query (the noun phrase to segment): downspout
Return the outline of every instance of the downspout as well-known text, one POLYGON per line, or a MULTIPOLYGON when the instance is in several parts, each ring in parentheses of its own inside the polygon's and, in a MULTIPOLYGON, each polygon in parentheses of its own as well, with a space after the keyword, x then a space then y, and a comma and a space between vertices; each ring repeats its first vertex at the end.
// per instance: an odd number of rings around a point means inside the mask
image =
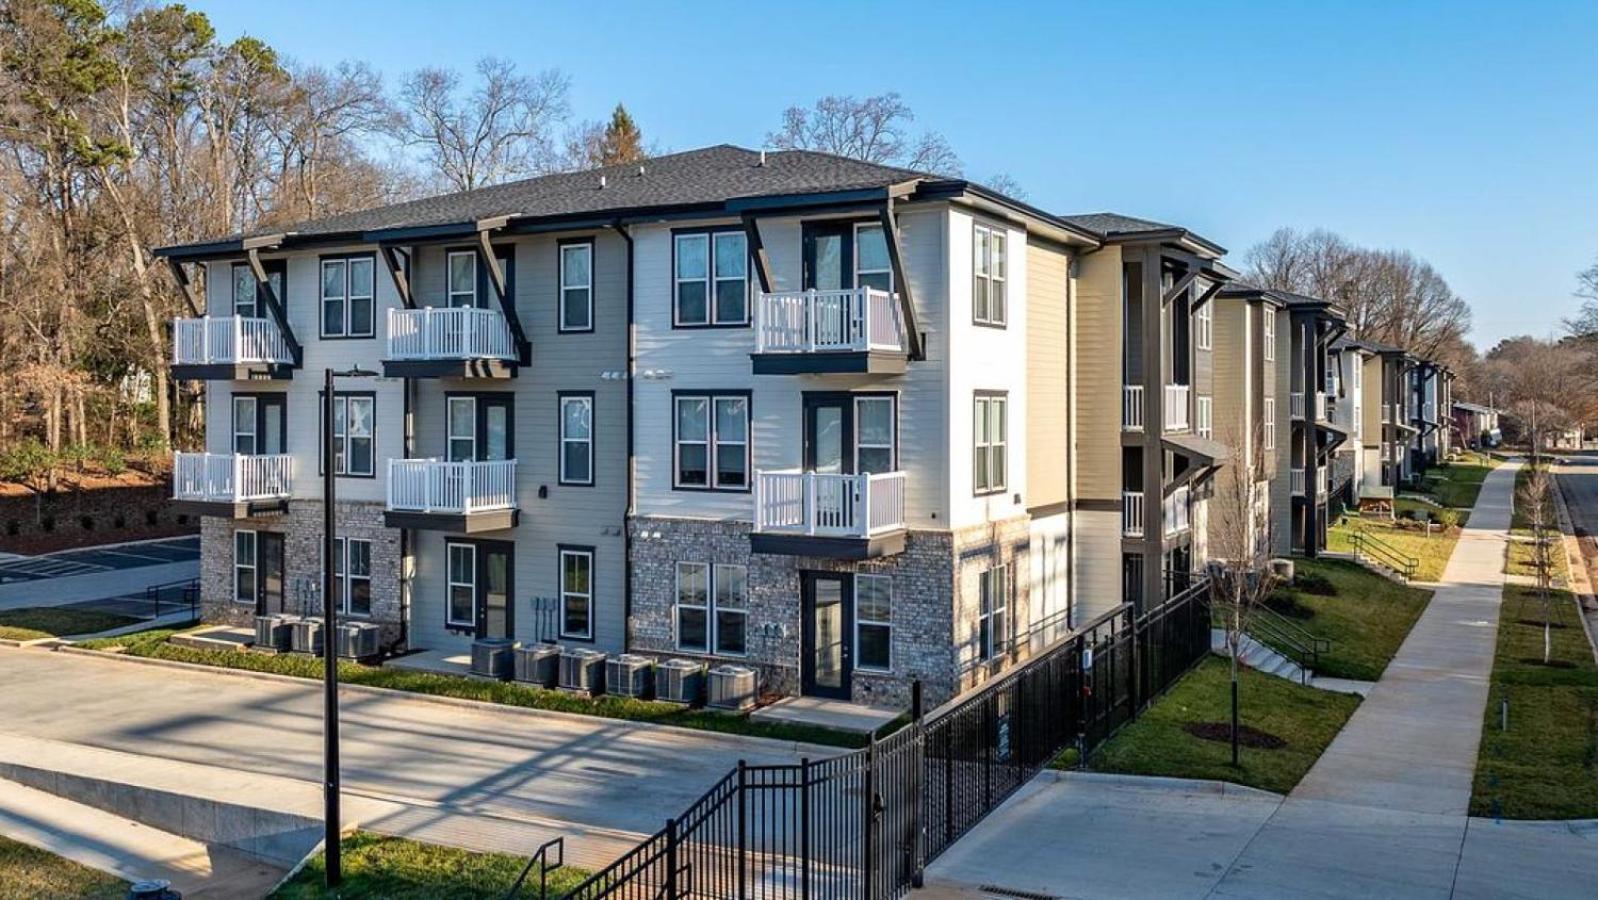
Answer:
POLYGON ((626 243, 627 257, 625 282, 626 302, 626 426, 627 434, 626 441, 625 512, 621 533, 623 562, 623 650, 631 650, 631 614, 633 595, 633 578, 631 560, 630 524, 636 512, 635 495, 635 452, 634 403, 636 364, 636 334, 634 288, 634 241, 628 228, 618 219, 611 226, 626 243))

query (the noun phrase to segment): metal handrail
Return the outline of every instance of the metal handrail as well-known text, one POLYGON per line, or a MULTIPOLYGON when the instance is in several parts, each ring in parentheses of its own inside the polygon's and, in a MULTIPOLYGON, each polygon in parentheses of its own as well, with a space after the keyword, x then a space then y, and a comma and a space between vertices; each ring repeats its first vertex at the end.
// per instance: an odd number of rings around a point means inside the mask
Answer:
POLYGON ((1389 544, 1361 529, 1354 531, 1352 542, 1357 555, 1370 557, 1392 568, 1404 577, 1406 581, 1412 579, 1419 564, 1418 558, 1408 556, 1389 544))
POLYGON ((1267 616, 1260 616, 1259 613, 1268 612, 1262 607, 1257 607, 1251 616, 1247 628, 1251 636, 1263 637, 1275 649, 1279 651, 1285 646, 1288 654, 1299 667, 1301 683, 1308 684, 1309 672, 1312 668, 1311 659, 1318 663, 1318 656, 1313 648, 1301 642, 1287 631, 1280 629, 1278 625, 1267 616))
POLYGON ((539 898, 547 897, 547 873, 564 867, 564 837, 556 837, 540 846, 529 859, 526 865, 512 886, 504 896, 506 900, 513 900, 517 897, 535 865, 539 866, 539 898), (558 851, 555 862, 552 866, 548 864, 548 854, 552 847, 558 851))

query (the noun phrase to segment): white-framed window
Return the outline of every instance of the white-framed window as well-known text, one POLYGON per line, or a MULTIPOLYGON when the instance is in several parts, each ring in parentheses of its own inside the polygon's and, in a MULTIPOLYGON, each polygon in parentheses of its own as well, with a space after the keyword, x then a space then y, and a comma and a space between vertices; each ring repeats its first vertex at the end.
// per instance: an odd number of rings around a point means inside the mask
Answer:
POLYGON ((674 396, 674 486, 688 489, 747 490, 750 484, 749 397, 745 394, 682 394, 674 396))
POLYGON ((593 460, 593 423, 594 399, 592 394, 572 394, 559 396, 560 415, 559 438, 561 449, 559 483, 566 485, 594 485, 593 460))
POLYGON ((678 561, 676 568, 676 647, 681 651, 743 657, 747 652, 747 568, 739 565, 678 561))
POLYGON ((1213 302, 1207 302, 1194 314, 1195 332, 1195 341, 1198 350, 1211 350, 1213 346, 1213 302))
POLYGON ((1000 492, 1007 488, 1007 395, 1000 393, 979 393, 974 398, 974 492, 980 494, 1000 492))
POLYGON ((977 633, 977 650, 979 660, 990 660, 1006 649, 1008 637, 1007 626, 1009 594, 1007 566, 997 566, 979 574, 979 613, 977 633))
POLYGON ((369 394, 336 394, 334 400, 334 471, 337 475, 372 477, 374 472, 375 397, 369 394))
POLYGON ((674 235, 674 326, 681 327, 748 324, 748 252, 746 235, 740 229, 681 233, 674 235))
POLYGON ((473 544, 447 543, 447 598, 446 625, 453 627, 475 628, 476 566, 476 548, 473 544))
POLYGON ((322 337, 374 337, 375 259, 370 254, 321 259, 321 279, 322 337))
POLYGON ((256 397, 235 395, 232 399, 233 431, 233 452, 238 455, 254 455, 258 452, 257 415, 257 401, 256 397))
POLYGON ((451 308, 471 308, 479 305, 477 264, 478 260, 476 251, 452 251, 447 254, 447 306, 451 308))
POLYGON ((714 633, 716 653, 721 655, 744 656, 747 652, 747 568, 739 565, 719 564, 714 567, 713 587, 714 591, 714 633))
POLYGON ((257 601, 257 535, 256 531, 240 529, 234 532, 234 601, 254 605, 257 601))
POLYGON ((1002 228, 976 223, 973 229, 973 320, 976 324, 1003 326, 1007 323, 1007 232, 1002 228))
POLYGON ((886 234, 880 224, 870 223, 857 223, 855 227, 855 278, 857 287, 873 288, 891 293, 894 287, 891 260, 888 250, 886 234))
POLYGON ((452 462, 462 462, 476 460, 476 399, 472 397, 460 397, 446 397, 447 459, 452 462))
POLYGON ((1213 397, 1200 395, 1196 398, 1195 431, 1198 437, 1213 438, 1213 397))
POLYGON ((896 469, 896 429, 895 398, 891 396, 865 396, 855 398, 855 425, 856 431, 855 472, 882 474, 896 469))
POLYGON ((592 549, 561 548, 559 552, 561 611, 561 636, 569 638, 592 639, 593 635, 592 608, 593 604, 593 563, 594 553, 592 549))
POLYGON ((856 625, 855 642, 857 667, 879 671, 892 671, 892 578, 886 575, 856 574, 854 579, 855 587, 855 611, 856 625))
POLYGON ((1262 415, 1263 419, 1263 449, 1269 451, 1275 449, 1276 441, 1276 414, 1275 399, 1268 397, 1263 399, 1262 415))
POLYGON ((590 239, 580 242, 564 243, 560 245, 559 277, 560 287, 560 302, 558 330, 562 332, 587 332, 593 330, 593 258, 594 244, 590 239))
POLYGON ((365 617, 371 615, 371 541, 364 539, 340 538, 335 538, 335 585, 338 592, 335 602, 343 614, 365 617))
POLYGON ((1263 357, 1266 362, 1274 362, 1276 357, 1276 310, 1269 306, 1263 306, 1261 310, 1262 314, 1262 329, 1263 357))

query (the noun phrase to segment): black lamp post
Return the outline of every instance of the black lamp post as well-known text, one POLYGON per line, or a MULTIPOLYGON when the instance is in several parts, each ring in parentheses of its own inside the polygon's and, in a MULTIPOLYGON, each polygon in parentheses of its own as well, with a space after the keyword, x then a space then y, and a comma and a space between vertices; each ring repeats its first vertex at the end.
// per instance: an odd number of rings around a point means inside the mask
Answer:
POLYGON ((325 883, 328 888, 336 887, 341 880, 339 731, 337 663, 337 586, 334 561, 336 548, 335 501, 336 474, 335 433, 335 377, 371 377, 377 374, 357 367, 338 373, 330 368, 325 371, 322 405, 324 534, 323 559, 324 569, 323 594, 324 716, 324 827, 325 883))

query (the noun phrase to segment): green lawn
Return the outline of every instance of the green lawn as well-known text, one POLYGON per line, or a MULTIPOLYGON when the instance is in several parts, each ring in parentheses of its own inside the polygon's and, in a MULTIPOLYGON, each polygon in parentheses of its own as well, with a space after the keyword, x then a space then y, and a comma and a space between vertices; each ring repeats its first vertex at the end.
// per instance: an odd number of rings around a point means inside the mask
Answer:
MULTIPOLYGON (((308 900, 337 897, 341 900, 431 900, 435 898, 498 900, 509 890, 527 862, 525 858, 496 853, 480 853, 358 832, 343 839, 342 882, 334 894, 324 889, 324 857, 319 853, 296 876, 271 895, 272 900, 308 900)), ((550 872, 549 895, 556 898, 581 882, 588 874, 575 868, 563 868, 550 872)), ((536 871, 518 894, 523 898, 539 897, 536 871)))
POLYGON ((1514 497, 1516 502, 1512 514, 1511 533, 1527 536, 1531 535, 1531 526, 1519 501, 1522 489, 1533 471, 1532 465, 1528 461, 1516 474, 1514 497))
MULTIPOLYGON (((1529 537, 1525 540, 1512 540, 1509 544, 1504 570, 1506 574, 1530 577, 1536 576, 1534 561, 1535 544, 1529 537)), ((1553 564, 1552 573, 1556 583, 1567 575, 1564 547, 1559 535, 1554 533, 1549 535, 1550 545, 1549 552, 1553 564)))
POLYGON ((1328 528, 1328 549, 1335 552, 1353 552, 1353 533, 1362 528, 1400 553, 1418 560, 1414 578, 1421 581, 1436 581, 1441 578, 1460 533, 1458 527, 1445 532, 1434 526, 1429 533, 1419 526, 1376 519, 1363 519, 1349 514, 1328 528))
POLYGON ((1332 740, 1361 701, 1358 696, 1324 691, 1244 669, 1240 681, 1240 722, 1285 740, 1286 745, 1276 749, 1242 748, 1239 767, 1230 765, 1230 743, 1197 738, 1182 728, 1187 723, 1230 723, 1229 662, 1217 656, 1205 660, 1140 716, 1089 757, 1088 768, 1096 771, 1222 780, 1282 793, 1290 792, 1332 740))
POLYGON ((129 885, 116 877, 81 865, 45 851, 0 836, 0 900, 36 900, 40 898, 81 898, 85 900, 119 900, 126 895, 129 885))
MULTIPOLYGON (((346 683, 524 707, 735 734, 844 747, 864 747, 866 736, 821 727, 777 722, 756 722, 742 715, 681 707, 680 705, 608 695, 592 698, 515 683, 370 666, 351 661, 340 661, 339 678, 346 683)), ((128 655, 315 679, 322 678, 323 660, 300 654, 271 655, 244 651, 191 649, 167 642, 173 630, 157 629, 124 636, 81 642, 80 647, 101 650, 118 649, 128 655)), ((896 720, 884 728, 891 731, 903 723, 896 720)))
POLYGON ((1478 757, 1471 808, 1472 815, 1525 819, 1598 818, 1598 674, 1573 595, 1564 591, 1552 591, 1550 620, 1559 626, 1551 630, 1553 667, 1541 664, 1544 645, 1544 603, 1531 586, 1510 585, 1505 588, 1490 698, 1484 714, 1484 729, 1478 757), (1501 730, 1501 702, 1509 700, 1508 731, 1501 730))
POLYGON ((1398 584, 1349 561, 1294 559, 1299 576, 1319 575, 1328 579, 1336 590, 1335 596, 1325 596, 1285 587, 1284 591, 1302 616, 1303 611, 1313 613, 1308 618, 1288 617, 1315 636, 1331 640, 1331 649, 1320 656, 1316 674, 1365 681, 1377 681, 1431 598, 1431 591, 1398 584))
POLYGON ((1440 504, 1468 512, 1474 505, 1481 486, 1487 475, 1498 463, 1489 458, 1472 455, 1465 459, 1434 467, 1426 475, 1423 490, 1440 504))
POLYGON ((0 638, 15 640, 30 640, 79 634, 90 634, 134 624, 140 619, 92 611, 42 607, 0 611, 0 638))

